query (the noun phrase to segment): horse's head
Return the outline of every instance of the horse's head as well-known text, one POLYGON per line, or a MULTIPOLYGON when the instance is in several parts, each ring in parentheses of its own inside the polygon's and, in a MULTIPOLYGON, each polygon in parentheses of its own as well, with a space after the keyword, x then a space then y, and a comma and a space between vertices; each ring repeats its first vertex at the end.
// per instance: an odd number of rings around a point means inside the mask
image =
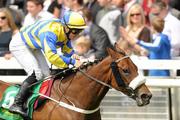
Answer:
POLYGON ((150 100, 152 96, 151 92, 149 90, 145 84, 145 80, 141 78, 143 77, 138 76, 138 71, 137 67, 132 61, 125 53, 124 51, 119 48, 117 49, 119 50, 113 50, 109 48, 108 49, 108 53, 111 57, 112 62, 111 60, 110 68, 112 72, 111 86, 116 89, 122 92, 128 96, 136 100, 138 106, 143 106, 149 104, 150 100))

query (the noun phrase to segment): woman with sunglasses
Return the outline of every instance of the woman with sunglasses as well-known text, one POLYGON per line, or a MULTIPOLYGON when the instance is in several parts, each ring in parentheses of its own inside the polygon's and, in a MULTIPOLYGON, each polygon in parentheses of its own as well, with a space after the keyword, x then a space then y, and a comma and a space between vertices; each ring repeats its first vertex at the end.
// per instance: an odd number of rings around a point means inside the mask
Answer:
POLYGON ((6 58, 6 59, 10 59, 11 57, 11 55, 9 51, 9 44, 12 37, 18 30, 17 26, 16 26, 14 21, 13 20, 12 16, 10 12, 7 8, 0 8, 0 54, 1 58, 2 56, 6 58))
MULTIPOLYGON (((145 18, 143 10, 141 6, 139 5, 141 4, 134 4, 129 10, 127 14, 127 24, 126 28, 125 28, 129 35, 134 38, 142 40, 146 42, 150 42, 151 38, 151 34, 149 28, 146 27, 145 22, 145 18)), ((129 52, 132 53, 132 52, 139 55, 140 54, 144 54, 139 52, 141 52, 141 50, 138 46, 138 49, 137 46, 133 46, 129 44, 128 43, 126 40, 124 40, 121 38, 119 42, 120 42, 120 46, 121 44, 121 42, 123 46, 121 46, 124 49, 129 52)))
POLYGON ((18 113, 24 117, 27 117, 27 112, 23 105, 26 101, 29 96, 29 86, 34 83, 38 80, 41 80, 46 77, 50 75, 49 68, 45 58, 46 57, 49 62, 59 68, 67 68, 70 64, 76 67, 76 68, 80 66, 82 64, 80 60, 79 59, 78 55, 74 54, 74 51, 71 45, 71 40, 73 40, 86 28, 86 24, 84 18, 79 13, 70 11, 63 16, 62 20, 56 19, 55 18, 50 20, 40 20, 33 24, 29 26, 20 29, 20 30, 11 41, 10 45, 10 49, 12 53, 27 73, 28 75, 27 79, 23 82, 19 91, 15 99, 14 103, 10 108, 10 112, 17 113, 18 113), (61 48, 61 50, 63 54, 61 55, 60 56, 57 52, 57 48, 61 48))

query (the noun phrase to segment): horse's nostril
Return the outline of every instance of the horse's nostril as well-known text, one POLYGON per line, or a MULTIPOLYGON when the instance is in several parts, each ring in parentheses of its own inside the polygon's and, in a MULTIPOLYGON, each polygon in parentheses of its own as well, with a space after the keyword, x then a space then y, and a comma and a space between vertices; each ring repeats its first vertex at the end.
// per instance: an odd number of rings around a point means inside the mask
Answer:
POLYGON ((152 94, 142 94, 141 97, 142 100, 150 100, 152 96, 152 94))

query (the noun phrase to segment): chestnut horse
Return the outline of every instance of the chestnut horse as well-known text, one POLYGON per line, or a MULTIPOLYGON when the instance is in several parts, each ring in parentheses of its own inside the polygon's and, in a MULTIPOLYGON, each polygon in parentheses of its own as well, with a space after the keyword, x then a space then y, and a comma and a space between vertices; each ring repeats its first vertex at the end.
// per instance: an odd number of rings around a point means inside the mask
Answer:
MULTIPOLYGON (((101 118, 99 106, 102 100, 110 88, 120 91, 130 97, 136 101, 138 106, 143 106, 149 104, 152 94, 144 83, 146 83, 141 79, 139 79, 136 65, 132 62, 130 58, 123 52, 125 51, 119 50, 119 51, 108 48, 108 54, 110 55, 97 63, 94 63, 83 68, 79 68, 77 72, 70 75, 66 77, 62 80, 54 80, 53 87, 51 91, 51 95, 49 98, 46 96, 49 100, 39 108, 33 112, 33 120, 101 120, 101 118)), ((8 85, 1 82, 0 84, 1 98, 3 92, 8 85)))

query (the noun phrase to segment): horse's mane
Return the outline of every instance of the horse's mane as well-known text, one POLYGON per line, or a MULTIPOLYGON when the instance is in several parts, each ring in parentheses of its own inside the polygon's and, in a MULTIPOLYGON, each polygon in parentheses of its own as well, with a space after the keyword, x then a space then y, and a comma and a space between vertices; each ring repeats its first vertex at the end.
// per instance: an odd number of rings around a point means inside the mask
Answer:
MULTIPOLYGON (((64 78, 71 75, 76 73, 80 70, 86 71, 91 68, 95 65, 96 65, 104 59, 107 57, 104 57, 104 58, 93 60, 95 61, 89 61, 85 62, 78 68, 73 68, 75 67, 63 69, 54 70, 55 72, 56 73, 51 73, 51 74, 56 76, 55 79, 58 79, 63 77, 64 78)), ((119 47, 116 43, 115 46, 111 48, 112 50, 117 52, 123 55, 126 55, 125 51, 124 51, 120 48, 119 47)))
POLYGON ((60 69, 52 70, 51 74, 54 75, 55 75, 55 79, 58 79, 63 77, 64 78, 78 72, 80 68, 82 70, 87 70, 87 68, 91 68, 92 66, 96 65, 104 59, 102 57, 101 59, 97 59, 93 61, 89 61, 85 62, 78 68, 73 68, 75 67, 70 68, 60 69))
MULTIPOLYGON (((90 66, 93 66, 97 64, 103 60, 103 58, 101 59, 97 59, 93 61, 84 62, 82 65, 81 67, 80 65, 80 69, 85 69, 90 66)), ((77 70, 78 70, 78 69, 77 68, 77 70)))

